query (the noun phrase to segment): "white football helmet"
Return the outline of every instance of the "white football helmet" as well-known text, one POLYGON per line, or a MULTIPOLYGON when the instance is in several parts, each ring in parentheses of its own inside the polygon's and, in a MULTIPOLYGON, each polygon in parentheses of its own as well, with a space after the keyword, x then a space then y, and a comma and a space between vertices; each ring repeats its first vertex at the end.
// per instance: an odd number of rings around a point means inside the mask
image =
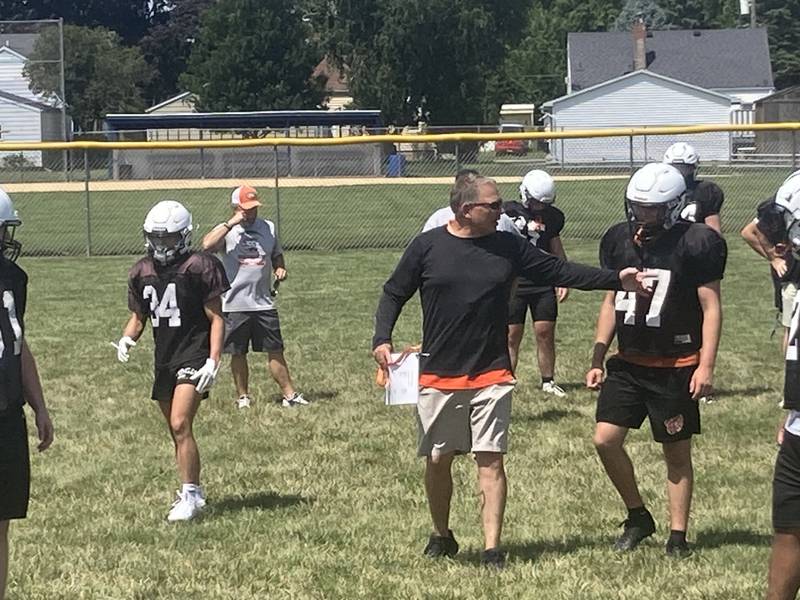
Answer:
POLYGON ((696 166, 699 162, 700 158, 694 147, 687 143, 683 142, 678 142, 671 145, 666 151, 663 158, 663 162, 669 164, 682 164, 696 166))
POLYGON ((14 239, 17 226, 21 225, 21 221, 11 199, 5 191, 0 188, 0 228, 2 228, 0 242, 0 251, 8 260, 15 261, 18 257, 21 250, 21 243, 14 239))
POLYGON ((646 243, 656 238, 660 233, 671 228, 679 220, 685 201, 686 184, 683 176, 675 167, 662 163, 649 163, 634 173, 627 185, 625 206, 628 220, 633 226, 635 240, 641 243, 646 243))
POLYGON ((175 261, 179 256, 189 252, 193 227, 191 214, 181 203, 171 200, 166 200, 158 203, 148 212, 143 226, 146 251, 158 262, 165 265, 175 261))
POLYGON ((523 178, 519 189, 522 203, 527 207, 532 200, 536 200, 545 204, 550 204, 554 203, 556 195, 554 181, 550 175, 542 170, 531 170, 523 178))
POLYGON ((792 251, 796 256, 800 255, 800 170, 793 173, 785 180, 776 193, 775 198, 776 205, 782 209, 786 228, 787 238, 791 245, 792 251))

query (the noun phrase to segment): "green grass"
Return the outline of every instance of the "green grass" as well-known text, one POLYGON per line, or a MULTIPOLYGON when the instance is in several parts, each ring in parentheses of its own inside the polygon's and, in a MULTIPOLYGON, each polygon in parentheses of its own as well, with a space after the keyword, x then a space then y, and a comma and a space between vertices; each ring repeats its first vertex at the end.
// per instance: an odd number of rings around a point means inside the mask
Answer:
MULTIPOLYGON (((415 235, 431 212, 447 204, 449 185, 385 185, 299 188, 279 189, 280 211, 275 190, 262 190, 262 215, 280 222, 280 240, 287 249, 332 250, 354 248, 401 248, 415 235)), ((143 246, 140 227, 149 208, 161 199, 178 199, 193 212, 198 237, 228 215, 228 189, 115 191, 90 193, 89 201, 82 192, 61 193, 55 185, 52 192, 14 194, 15 203, 25 224, 19 235, 25 240, 25 253, 36 255, 85 255, 88 243, 92 254, 101 255, 137 253, 143 246)), ((592 179, 581 181, 559 181, 557 205, 568 215, 564 238, 598 239, 609 223, 622 220, 625 180, 592 179)), ((728 172, 715 175, 727 195, 722 214, 724 230, 730 233, 736 232, 754 216, 756 205, 775 191, 787 173, 781 170, 759 170, 751 172, 728 172)), ((515 184, 500 184, 501 192, 506 199, 517 199, 518 192, 515 184)))
MULTIPOLYGON (((716 380, 719 402, 703 407, 704 434, 696 439, 696 491, 690 537, 698 546, 694 558, 676 563, 663 557, 666 522, 664 464, 647 428, 631 434, 628 447, 637 467, 641 488, 659 523, 658 535, 631 556, 616 556, 609 548, 624 512, 591 446, 595 395, 581 389, 600 293, 575 292, 562 308, 558 329, 558 378, 571 394, 563 401, 539 396, 530 337, 522 347, 519 391, 515 394, 508 468, 510 487, 504 542, 511 556, 507 571, 488 577, 477 565, 481 542, 474 465, 467 457, 456 461, 452 525, 464 549, 455 561, 429 562, 419 556, 430 529, 411 409, 383 407, 369 351, 373 314, 381 286, 400 254, 393 250, 288 253, 290 279, 281 287, 280 306, 289 364, 299 388, 317 402, 307 409, 285 410, 274 403, 279 392, 257 360, 251 364, 255 407, 238 413, 227 364, 195 421, 210 506, 202 522, 170 527, 164 519, 177 485, 170 441, 160 413, 150 400, 152 346, 148 331, 123 367, 108 342, 118 338, 126 314, 125 277, 134 258, 22 258, 31 277, 27 336, 38 360, 57 433, 53 449, 33 457, 33 488, 29 519, 13 523, 9 597, 15 600, 130 599, 380 598, 707 599, 753 599, 763 594, 770 535, 770 487, 782 368, 777 339, 771 339, 771 291, 764 262, 731 238, 731 258, 723 289, 726 316, 716 380)), ((397 325, 398 345, 419 340, 420 310, 413 298, 397 325)), ((594 263, 597 242, 567 242, 568 253, 594 263)))

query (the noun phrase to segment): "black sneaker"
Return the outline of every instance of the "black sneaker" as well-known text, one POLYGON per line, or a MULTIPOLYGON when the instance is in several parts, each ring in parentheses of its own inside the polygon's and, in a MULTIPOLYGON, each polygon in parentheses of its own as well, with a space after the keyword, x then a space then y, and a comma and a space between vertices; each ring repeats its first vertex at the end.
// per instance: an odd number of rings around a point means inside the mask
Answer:
POLYGON ((681 559, 690 557, 693 553, 691 548, 686 541, 675 542, 668 539, 665 550, 667 556, 674 558, 681 559))
POLYGON ((452 558, 458 553, 459 547, 452 530, 448 530, 449 536, 445 537, 434 534, 430 535, 428 543, 423 552, 424 555, 430 558, 447 557, 452 558))
POLYGON ((487 567, 499 570, 505 567, 506 558, 504 553, 498 548, 492 548, 483 551, 481 557, 481 565, 487 567))
POLYGON ((620 524, 625 527, 622 534, 614 544, 614 549, 621 552, 632 551, 641 541, 655 533, 655 524, 651 514, 647 511, 643 515, 629 518, 620 524))

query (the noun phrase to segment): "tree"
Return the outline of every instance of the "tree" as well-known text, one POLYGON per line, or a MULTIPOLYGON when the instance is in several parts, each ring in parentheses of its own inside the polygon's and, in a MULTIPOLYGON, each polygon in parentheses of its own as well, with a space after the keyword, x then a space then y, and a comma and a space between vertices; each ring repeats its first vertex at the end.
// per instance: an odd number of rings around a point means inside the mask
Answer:
POLYGON ((436 125, 457 125, 483 123, 496 119, 498 108, 492 82, 497 82, 497 70, 501 68, 508 45, 518 42, 526 21, 528 0, 509 0, 502 2, 467 0, 456 2, 444 0, 321 0, 314 12, 323 16, 319 19, 330 54, 348 69, 355 104, 362 108, 379 108, 390 123, 403 124, 415 121, 420 113, 436 125))
POLYGON ((158 16, 168 10, 171 5, 170 0, 0 0, 0 14, 3 20, 64 18, 65 23, 90 27, 105 27, 116 31, 126 43, 131 43, 139 40, 158 16))
POLYGON ((215 0, 173 0, 173 7, 160 21, 151 28, 139 44, 146 60, 153 68, 155 75, 146 91, 146 98, 150 104, 158 103, 180 92, 178 83, 180 75, 185 71, 193 43, 199 37, 200 19, 202 12, 212 5, 215 0))
POLYGON ((190 54, 187 71, 180 79, 181 84, 199 97, 199 109, 214 111, 236 111, 278 109, 304 109, 318 107, 324 100, 324 78, 311 78, 312 71, 321 58, 321 51, 311 37, 302 13, 291 0, 219 0, 202 14, 200 31, 190 54))
MULTIPOLYGON (((145 105, 141 92, 142 86, 146 84, 152 74, 139 49, 122 47, 118 34, 107 29, 65 25, 64 30, 65 76, 66 100, 72 119, 83 131, 96 130, 99 122, 107 113, 120 112, 135 112, 143 109, 145 105)), ((58 99, 60 87, 59 70, 55 64, 38 62, 58 55, 58 31, 48 30, 40 35, 23 73, 29 78, 32 91, 52 100, 58 99)))
POLYGON ((759 23, 767 26, 769 38, 772 67, 776 88, 780 89, 800 83, 800 29, 798 25, 800 21, 800 0, 759 0, 757 5, 759 23))
POLYGON ((668 28, 667 16, 664 10, 653 0, 626 0, 626 1, 613 25, 612 29, 616 31, 630 31, 633 24, 640 18, 643 20, 647 29, 664 29, 668 28))
POLYGON ((738 11, 738 2, 733 2, 729 0, 659 0, 659 4, 664 11, 670 28, 683 29, 701 29, 732 28, 737 26, 739 22, 738 11))

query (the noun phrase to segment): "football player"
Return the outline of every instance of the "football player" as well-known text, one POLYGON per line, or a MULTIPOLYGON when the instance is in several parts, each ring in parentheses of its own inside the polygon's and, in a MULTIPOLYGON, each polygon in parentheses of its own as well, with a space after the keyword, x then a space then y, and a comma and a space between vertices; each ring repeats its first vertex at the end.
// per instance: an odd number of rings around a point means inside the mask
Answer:
MULTIPOLYGON (((542 391, 560 397, 566 396, 565 392, 554 380, 555 356, 555 328, 558 311, 558 303, 564 301, 569 293, 567 288, 543 287, 521 277, 511 300, 509 312, 508 343, 512 369, 516 371, 519 351, 524 332, 526 313, 530 312, 537 344, 538 365, 542 381, 542 391)), ((554 206, 556 195, 555 185, 551 176, 542 170, 532 170, 525 175, 519 187, 521 202, 509 202, 504 204, 504 213, 511 218, 517 230, 534 246, 566 261, 566 256, 560 235, 566 221, 563 212, 554 206)))
MULTIPOLYGON (((787 600, 795 598, 800 587, 800 366, 798 362, 798 349, 800 345, 800 303, 795 297, 785 358, 784 407, 789 410, 788 416, 781 421, 778 433, 779 451, 774 472, 772 514, 774 533, 769 569, 767 600, 787 600)), ((789 247, 796 258, 800 256, 800 170, 788 178, 781 186, 775 196, 775 203, 783 216, 784 222, 781 242, 789 247)))
MULTIPOLYGON (((751 248, 770 263, 770 270, 774 291, 774 301, 784 333, 782 337, 782 348, 785 353, 794 302, 800 280, 800 261, 796 260, 785 240, 784 208, 775 201, 775 194, 771 197, 758 205, 756 218, 745 226, 740 233, 751 248)), ((800 170, 789 177, 800 177, 800 170)))
POLYGON ((200 483, 200 458, 191 427, 201 399, 205 397, 217 374, 223 342, 224 324, 221 309, 221 295, 230 287, 223 268, 218 259, 209 254, 191 252, 192 217, 188 210, 176 201, 167 200, 158 203, 148 212, 143 227, 147 254, 130 269, 128 287, 128 305, 131 314, 117 345, 119 362, 128 362, 130 350, 142 334, 147 320, 151 322, 155 344, 155 370, 152 399, 157 401, 170 429, 182 486, 168 515, 168 521, 188 521, 198 515, 206 503, 200 483))
POLYGON ((615 544, 617 551, 631 550, 655 531, 655 524, 639 492, 631 460, 623 447, 629 428, 638 428, 648 416, 654 441, 661 443, 666 463, 671 533, 666 545, 667 555, 681 557, 691 553, 686 538, 693 483, 691 437, 701 432, 697 399, 710 395, 721 325, 720 285, 728 253, 723 238, 706 225, 686 222, 679 218, 685 202, 685 182, 680 172, 670 165, 652 162, 636 172, 628 183, 626 193, 626 221, 611 227, 603 236, 600 247, 600 262, 606 269, 625 264, 638 264, 650 282, 650 298, 624 292, 607 294, 601 306, 591 367, 586 376, 587 387, 601 390, 597 404, 594 443, 606 471, 628 510, 623 532, 615 544), (616 333, 619 351, 603 365, 604 358, 616 333))
POLYGON ((666 151, 663 158, 663 163, 670 164, 680 171, 684 177, 687 188, 687 200, 681 216, 684 219, 691 222, 704 223, 721 235, 721 226, 720 213, 724 198, 724 194, 719 186, 712 181, 697 179, 696 174, 699 164, 699 155, 691 144, 678 142, 671 145, 666 151))
POLYGON ((14 262, 19 255, 22 246, 14 237, 16 228, 21 222, 8 195, 0 188, 0 293, 2 304, 0 308, 0 377, 4 383, 0 387, 0 598, 4 598, 8 569, 9 550, 8 533, 11 519, 24 519, 27 514, 30 484, 30 470, 28 440, 23 406, 26 402, 34 411, 39 442, 38 451, 45 451, 53 442, 53 427, 45 402, 35 360, 24 336, 24 320, 27 296, 27 274, 14 262))

